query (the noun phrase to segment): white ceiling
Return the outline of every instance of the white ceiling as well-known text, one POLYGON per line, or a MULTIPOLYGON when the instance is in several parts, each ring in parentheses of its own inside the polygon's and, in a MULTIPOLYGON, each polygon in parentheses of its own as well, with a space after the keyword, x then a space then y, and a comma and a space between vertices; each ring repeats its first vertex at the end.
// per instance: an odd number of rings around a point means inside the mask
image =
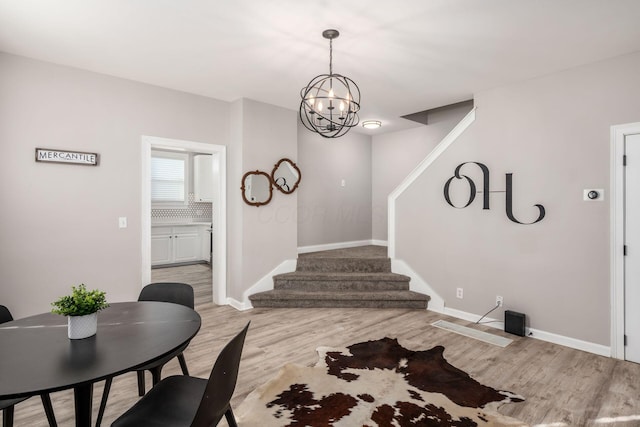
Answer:
POLYGON ((229 101, 245 97, 298 111, 300 90, 316 75, 328 72, 328 41, 320 35, 325 28, 337 28, 341 34, 334 42, 333 71, 354 79, 361 89, 361 120, 378 119, 384 123, 379 133, 418 125, 399 117, 468 99, 479 91, 640 50, 640 0, 631 0, 220 0, 0 0, 0 51, 16 54, 229 101))

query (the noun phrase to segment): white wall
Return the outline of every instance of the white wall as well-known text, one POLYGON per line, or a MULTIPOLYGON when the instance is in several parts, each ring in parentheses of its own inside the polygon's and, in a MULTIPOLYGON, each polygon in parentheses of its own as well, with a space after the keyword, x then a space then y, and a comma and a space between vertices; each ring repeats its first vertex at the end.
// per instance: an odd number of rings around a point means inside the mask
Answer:
POLYGON ((373 136, 372 141, 372 239, 382 241, 386 241, 388 237, 387 203, 388 196, 431 151, 459 122, 468 112, 471 106, 462 108, 455 108, 431 114, 427 125, 420 125, 415 128, 373 136))
POLYGON ((225 145, 229 142, 229 104, 207 98, 5 54, 0 54, 0 141, 4 163, 0 173, 2 205, 0 210, 0 301, 18 317, 50 310, 51 301, 68 292, 71 286, 85 283, 87 287, 105 289, 110 301, 135 300, 141 287, 141 171, 141 135, 148 135, 225 145), (34 161, 36 147, 95 152, 100 154, 100 165, 96 167, 39 163, 34 161), (119 216, 128 217, 128 229, 118 229, 119 216))
POLYGON ((301 184, 297 191, 298 195, 298 243, 299 247, 366 240, 371 240, 371 138, 367 135, 357 133, 352 131, 339 138, 327 139, 309 131, 300 122, 298 129, 299 166, 302 176, 301 184), (345 186, 340 185, 345 180, 345 186))
MULTIPOLYGON (((405 261, 445 299, 447 307, 481 315, 494 305, 496 295, 504 296, 505 308, 526 313, 533 328, 608 347, 610 341, 609 228, 609 202, 583 202, 583 188, 609 188, 609 134, 611 125, 640 121, 640 54, 634 54, 475 94, 476 122, 397 200, 397 257, 405 261), (492 190, 505 190, 505 173, 514 173, 514 214, 523 221, 531 221, 538 214, 533 204, 543 204, 547 212, 543 221, 532 225, 515 224, 506 218, 504 193, 492 193, 490 210, 482 210, 481 196, 467 209, 454 209, 445 202, 442 189, 458 164, 469 161, 482 162, 490 169, 492 190), (456 287, 464 288, 464 299, 455 299, 456 287)), ((480 186, 481 179, 472 167, 464 171, 480 186)), ((491 314, 500 319, 503 310, 491 314)), ((459 192, 468 191, 458 185, 459 192)))

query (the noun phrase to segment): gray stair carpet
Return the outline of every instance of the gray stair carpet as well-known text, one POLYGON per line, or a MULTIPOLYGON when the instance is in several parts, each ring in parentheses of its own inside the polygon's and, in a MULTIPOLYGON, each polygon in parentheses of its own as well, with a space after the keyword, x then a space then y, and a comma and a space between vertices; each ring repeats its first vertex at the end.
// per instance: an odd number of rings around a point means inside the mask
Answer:
POLYGON ((367 246, 310 253, 298 255, 296 272, 274 275, 274 290, 254 294, 249 297, 254 307, 308 307, 395 308, 426 309, 430 297, 410 290, 410 277, 391 272, 391 260, 387 257, 386 246, 367 246))

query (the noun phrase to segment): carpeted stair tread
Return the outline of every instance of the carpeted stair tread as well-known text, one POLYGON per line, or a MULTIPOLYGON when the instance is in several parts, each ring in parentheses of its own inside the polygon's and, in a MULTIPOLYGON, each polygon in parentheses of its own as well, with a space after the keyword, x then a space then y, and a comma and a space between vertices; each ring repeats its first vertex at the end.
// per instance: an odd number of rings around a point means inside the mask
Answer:
POLYGON ((274 285, 274 289, 285 289, 307 291, 363 291, 367 290, 372 291, 409 290, 410 277, 403 275, 392 273, 331 273, 309 272, 294 272, 277 275, 273 277, 274 285))
POLYGON ((250 295, 253 307, 337 307, 390 308, 416 308, 425 309, 430 298, 429 296, 411 291, 343 291, 338 293, 334 292, 314 292, 290 290, 273 290, 250 295))
POLYGON ((389 281, 395 281, 400 282, 409 281, 410 277, 405 275, 394 273, 385 273, 335 272, 319 272, 295 271, 297 272, 285 273, 272 276, 274 279, 297 280, 317 280, 322 278, 328 281, 353 280, 389 281))
MULTIPOLYGON (((340 292, 339 297, 346 299, 392 299, 397 300, 416 299, 424 301, 428 301, 430 297, 426 295, 406 290, 408 291, 377 291, 373 292, 367 291, 348 291, 340 292)), ((287 290, 274 290, 254 294, 249 297, 252 299, 274 299, 278 298, 285 299, 294 299, 300 297, 304 297, 310 299, 336 299, 337 295, 335 292, 323 291, 309 291, 287 290)))
POLYGON ((353 257, 343 258, 329 257, 325 258, 319 257, 308 257, 306 258, 298 258, 296 270, 300 272, 354 272, 387 273, 391 272, 391 262, 389 258, 359 258, 353 257))

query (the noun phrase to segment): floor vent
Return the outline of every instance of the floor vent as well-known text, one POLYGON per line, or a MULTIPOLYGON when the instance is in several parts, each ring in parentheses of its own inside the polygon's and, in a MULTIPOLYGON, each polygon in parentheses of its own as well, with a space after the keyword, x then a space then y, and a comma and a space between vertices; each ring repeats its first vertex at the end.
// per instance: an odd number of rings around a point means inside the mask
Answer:
POLYGON ((484 342, 502 347, 509 345, 512 341, 511 339, 495 335, 474 329, 453 323, 443 320, 439 320, 431 324, 433 326, 459 334, 465 336, 479 340, 484 342))

